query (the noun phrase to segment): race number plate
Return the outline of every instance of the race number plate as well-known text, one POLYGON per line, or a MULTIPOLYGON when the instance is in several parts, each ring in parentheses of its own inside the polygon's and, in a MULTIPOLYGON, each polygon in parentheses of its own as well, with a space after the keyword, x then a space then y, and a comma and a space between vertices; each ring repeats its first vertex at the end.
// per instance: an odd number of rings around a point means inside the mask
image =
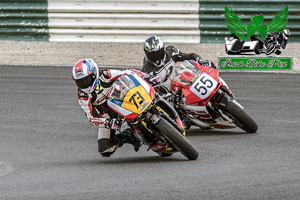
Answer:
POLYGON ((205 99, 206 98, 213 92, 216 87, 218 82, 209 75, 206 73, 202 73, 200 77, 194 82, 190 89, 190 91, 194 93, 196 95, 201 99, 205 99))

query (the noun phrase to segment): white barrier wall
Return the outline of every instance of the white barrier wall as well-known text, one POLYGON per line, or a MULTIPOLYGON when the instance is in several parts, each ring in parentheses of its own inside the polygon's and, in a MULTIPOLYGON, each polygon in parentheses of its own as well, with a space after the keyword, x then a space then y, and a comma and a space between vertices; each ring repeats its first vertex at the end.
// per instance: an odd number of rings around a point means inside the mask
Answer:
POLYGON ((49 34, 50 36, 49 41, 79 41, 102 42, 112 41, 117 42, 144 42, 146 38, 152 35, 157 35, 163 38, 165 42, 192 43, 200 43, 199 18, 198 12, 199 8, 198 0, 153 0, 149 1, 145 0, 120 0, 116 1, 90 0, 58 0, 48 0, 49 34))
POLYGON ((225 38, 230 35, 225 19, 225 6, 233 10, 242 21, 246 24, 251 24, 251 17, 255 15, 263 15, 264 19, 262 23, 267 26, 277 14, 288 6, 288 19, 287 28, 292 32, 289 42, 300 42, 300 16, 299 18, 300 7, 299 0, 278 0, 274 1, 262 0, 236 0, 232 1, 218 0, 180 0, 108 0, 0 0, 0 21, 1 25, 0 34, 0 40, 48 41, 72 41, 77 42, 86 41, 117 42, 140 42, 151 35, 160 35, 166 42, 193 43, 224 43, 225 38))

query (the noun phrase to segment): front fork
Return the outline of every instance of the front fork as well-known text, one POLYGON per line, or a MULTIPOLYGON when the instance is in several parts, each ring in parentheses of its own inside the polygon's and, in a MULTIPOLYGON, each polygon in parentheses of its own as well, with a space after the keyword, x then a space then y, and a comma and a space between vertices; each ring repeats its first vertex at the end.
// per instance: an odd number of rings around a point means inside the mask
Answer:
POLYGON ((156 131, 151 128, 150 124, 155 124, 159 122, 162 116, 152 113, 149 109, 140 119, 132 121, 130 124, 131 126, 135 131, 135 137, 137 137, 140 141, 148 146, 150 146, 156 144, 158 140, 159 135, 156 132, 156 131))
POLYGON ((185 135, 185 131, 180 118, 178 114, 175 109, 171 106, 169 104, 167 101, 161 98, 160 101, 162 101, 149 110, 139 119, 132 122, 131 123, 132 127, 135 129, 135 133, 137 133, 137 137, 143 141, 146 145, 151 145, 156 139, 160 137, 159 133, 152 129, 150 124, 154 125, 158 123, 159 123, 160 119, 163 118, 168 121, 171 124, 183 135, 185 135), (148 133, 143 133, 143 130, 147 132, 148 133), (164 110, 167 109, 168 111, 164 110))

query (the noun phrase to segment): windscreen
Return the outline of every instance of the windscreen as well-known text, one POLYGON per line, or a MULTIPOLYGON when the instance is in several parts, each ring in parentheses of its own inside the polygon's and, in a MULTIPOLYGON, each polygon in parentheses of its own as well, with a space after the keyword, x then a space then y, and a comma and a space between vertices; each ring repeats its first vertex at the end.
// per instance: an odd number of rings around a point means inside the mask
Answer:
POLYGON ((188 86, 192 84, 199 76, 201 73, 200 69, 197 68, 192 61, 185 61, 183 62, 177 62, 176 65, 175 70, 176 68, 176 74, 174 79, 175 81, 179 81, 185 85, 188 86))
POLYGON ((117 100, 123 100, 128 91, 135 87, 136 87, 136 85, 132 79, 131 79, 127 76, 123 76, 119 78, 114 82, 113 87, 114 87, 113 92, 110 97, 117 100))

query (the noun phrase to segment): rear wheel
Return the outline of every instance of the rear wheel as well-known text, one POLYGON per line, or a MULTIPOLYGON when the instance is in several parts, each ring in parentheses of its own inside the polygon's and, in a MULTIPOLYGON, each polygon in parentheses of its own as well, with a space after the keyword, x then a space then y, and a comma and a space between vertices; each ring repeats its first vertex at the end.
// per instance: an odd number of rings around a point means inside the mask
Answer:
POLYGON ((198 153, 194 146, 174 127, 166 120, 166 119, 162 118, 160 120, 155 126, 175 145, 182 154, 190 160, 194 160, 198 158, 198 153))
POLYGON ((223 108, 225 113, 231 118, 233 119, 234 124, 235 124, 240 128, 244 130, 249 133, 254 133, 257 131, 258 127, 256 123, 249 114, 244 111, 240 106, 233 101, 230 101, 227 106, 223 108))

